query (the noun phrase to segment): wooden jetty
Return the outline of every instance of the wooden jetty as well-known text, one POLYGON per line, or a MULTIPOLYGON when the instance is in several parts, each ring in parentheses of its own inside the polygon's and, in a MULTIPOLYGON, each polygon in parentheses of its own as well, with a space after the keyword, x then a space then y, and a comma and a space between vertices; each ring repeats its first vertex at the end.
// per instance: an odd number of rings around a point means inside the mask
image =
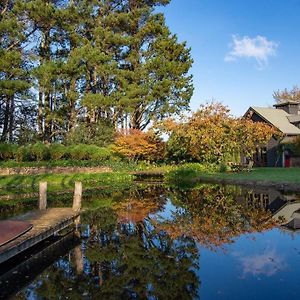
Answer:
MULTIPOLYGON (((73 233, 69 233, 59 237, 50 243, 43 243, 33 251, 29 250, 31 255, 28 255, 26 251, 14 262, 9 261, 1 265, 0 272, 0 299, 11 299, 18 292, 31 282, 48 267, 51 265, 61 257, 65 256, 70 251, 80 245, 80 239, 73 233)), ((76 265, 77 260, 74 253, 72 257, 76 267, 76 270, 81 268, 80 263, 76 265)))
POLYGON ((73 206, 72 208, 54 208, 46 209, 47 205, 47 185, 44 183, 40 183, 40 196, 38 205, 40 209, 38 210, 31 211, 23 215, 12 218, 9 220, 16 221, 25 221, 32 225, 31 229, 25 233, 11 241, 1 246, 0 247, 0 264, 8 260, 54 235, 66 228, 76 224, 79 218, 81 205, 82 186, 81 183, 76 183, 75 188, 73 206))

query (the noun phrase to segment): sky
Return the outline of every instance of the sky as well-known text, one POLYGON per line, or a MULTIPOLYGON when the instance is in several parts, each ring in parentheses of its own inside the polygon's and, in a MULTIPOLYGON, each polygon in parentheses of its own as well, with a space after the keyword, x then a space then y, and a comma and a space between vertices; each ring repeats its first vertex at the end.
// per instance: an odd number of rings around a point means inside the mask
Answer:
POLYGON ((233 115, 242 116, 250 106, 271 106, 275 103, 272 97, 273 92, 279 89, 291 89, 296 85, 300 86, 300 0, 171 0, 170 4, 162 9, 165 15, 167 24, 173 33, 177 34, 180 42, 186 41, 191 50, 191 54, 194 62, 191 72, 194 77, 194 85, 195 89, 191 104, 192 110, 197 110, 200 105, 212 100, 219 101, 226 105, 230 108, 233 115))

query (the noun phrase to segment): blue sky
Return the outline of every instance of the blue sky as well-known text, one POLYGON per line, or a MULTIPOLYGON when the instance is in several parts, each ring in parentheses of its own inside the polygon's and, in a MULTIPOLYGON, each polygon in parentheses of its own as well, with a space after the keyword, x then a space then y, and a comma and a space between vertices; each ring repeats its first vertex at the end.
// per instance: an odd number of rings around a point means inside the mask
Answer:
POLYGON ((272 96, 273 91, 286 88, 290 89, 295 85, 300 85, 300 0, 171 0, 170 4, 163 9, 167 23, 173 33, 177 34, 179 41, 187 41, 188 46, 192 48, 192 56, 195 62, 191 71, 194 77, 195 92, 191 102, 192 109, 196 110, 200 104, 213 99, 220 101, 229 106, 233 114, 238 116, 243 114, 249 106, 270 106, 274 104, 272 96))

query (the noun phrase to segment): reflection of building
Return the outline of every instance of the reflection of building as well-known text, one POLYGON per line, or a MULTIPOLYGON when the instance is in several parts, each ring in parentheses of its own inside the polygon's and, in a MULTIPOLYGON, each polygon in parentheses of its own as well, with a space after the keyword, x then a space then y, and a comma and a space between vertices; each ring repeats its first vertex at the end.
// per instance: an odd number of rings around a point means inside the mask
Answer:
POLYGON ((255 166, 278 166, 287 167, 300 165, 300 159, 294 156, 287 145, 293 141, 295 137, 300 136, 300 110, 299 103, 291 101, 274 105, 275 108, 250 107, 244 116, 245 117, 250 119, 255 122, 261 122, 266 123, 274 127, 284 134, 284 138, 279 140, 273 137, 268 143, 267 147, 263 147, 257 150, 254 156, 254 160, 255 166))
POLYGON ((247 206, 261 208, 266 208, 268 205, 269 207, 270 198, 269 194, 260 193, 252 192, 248 192, 246 196, 246 198, 247 206))
POLYGON ((246 191, 241 198, 240 196, 237 201, 244 202, 247 207, 259 208, 263 208, 271 212, 274 218, 278 220, 283 222, 283 226, 287 229, 295 231, 296 230, 300 230, 300 195, 294 194, 284 194, 279 191, 273 189, 267 190, 259 190, 246 191))

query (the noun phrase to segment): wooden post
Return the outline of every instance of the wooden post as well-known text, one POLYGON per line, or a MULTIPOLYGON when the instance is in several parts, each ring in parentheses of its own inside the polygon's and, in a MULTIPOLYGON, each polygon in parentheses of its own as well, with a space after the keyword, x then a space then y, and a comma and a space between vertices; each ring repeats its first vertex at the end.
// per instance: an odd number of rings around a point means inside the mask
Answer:
POLYGON ((44 210, 47 209, 47 182, 39 182, 39 204, 38 202, 39 208, 40 210, 44 210))
POLYGON ((73 202, 73 210, 78 211, 81 209, 82 193, 82 183, 80 182, 75 182, 75 188, 73 202))
POLYGON ((75 263, 76 269, 76 273, 79 275, 83 273, 84 269, 84 265, 83 256, 82 252, 81 245, 79 245, 75 247, 74 252, 75 263))

